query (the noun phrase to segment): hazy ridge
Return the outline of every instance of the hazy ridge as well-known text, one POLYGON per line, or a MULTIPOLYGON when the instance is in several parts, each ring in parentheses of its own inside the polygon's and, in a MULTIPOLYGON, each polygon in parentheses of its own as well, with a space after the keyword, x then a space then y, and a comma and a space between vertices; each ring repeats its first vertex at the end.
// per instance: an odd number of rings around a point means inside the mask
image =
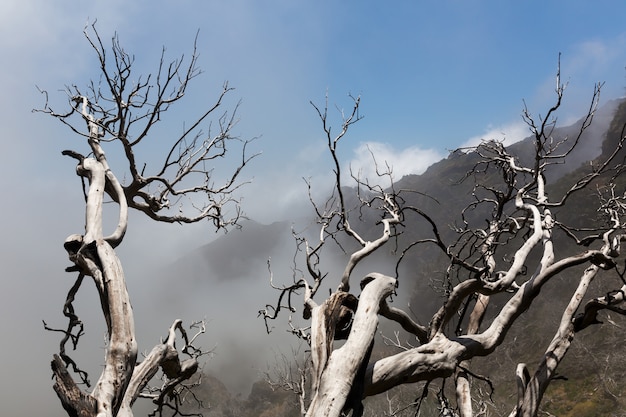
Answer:
MULTIPOLYGON (((208 339, 216 342, 215 358, 208 362, 205 371, 209 376, 202 391, 213 409, 207 415, 221 416, 298 415, 294 396, 271 390, 262 380, 263 371, 270 369, 278 352, 289 353, 289 346, 295 341, 277 324, 272 334, 266 335, 263 322, 255 318, 257 310, 274 301, 277 294, 270 289, 269 278, 271 273, 282 275, 283 279, 291 273, 291 259, 295 246, 291 233, 292 223, 286 220, 267 225, 246 221, 242 230, 235 230, 198 249, 178 261, 170 270, 186 278, 180 280, 175 291, 186 298, 187 314, 197 313, 199 304, 210 321, 208 339)), ((570 401, 563 396, 584 397, 590 414, 578 410, 576 415, 606 415, 598 414, 621 410, 626 392, 614 391, 601 385, 624 376, 626 365, 609 370, 598 367, 598 363, 623 361, 613 357, 625 354, 615 350, 616 343, 624 343, 624 337, 618 327, 608 328, 604 325, 602 329, 592 329, 580 336, 560 370, 564 375, 570 374, 578 391, 572 392, 573 386, 565 382, 556 384, 548 393, 545 404, 551 410, 558 410, 560 415, 575 415, 560 407, 570 401), (576 362, 587 349, 596 349, 592 361, 576 362), (603 335, 603 339, 593 338, 596 331, 603 335)), ((498 353, 483 363, 498 388, 495 397, 502 413, 510 409, 515 361, 523 359, 531 364, 538 359, 553 334, 555 320, 558 320, 560 303, 550 301, 559 293, 568 290, 570 284, 565 276, 557 283, 548 286, 542 299, 513 330, 508 342, 499 348, 498 353), (533 338, 527 338, 528 326, 532 327, 533 338)), ((396 190, 415 190, 421 194, 405 193, 406 203, 420 207, 442 226, 458 221, 458 215, 467 202, 471 192, 471 184, 458 182, 476 162, 476 154, 455 152, 434 164, 422 174, 404 177, 395 184, 396 190)), ((613 100, 599 109, 592 125, 586 132, 577 151, 571 154, 564 164, 554 165, 548 173, 554 193, 564 188, 572 174, 606 152, 614 142, 617 128, 626 123, 626 100, 613 100)), ((428 250, 404 264, 400 284, 407 297, 396 302, 410 302, 413 310, 431 313, 442 301, 432 296, 430 277, 446 265, 437 265, 437 252, 428 250)), ((509 147, 522 161, 532 157, 534 145, 530 137, 509 147)), ((576 221, 575 216, 585 215, 585 208, 594 209, 588 193, 579 195, 577 204, 582 210, 576 213, 559 213, 565 221, 576 221)), ((408 241, 427 232, 427 225, 410 224, 404 229, 403 240, 408 241)), ((580 122, 553 131, 555 140, 574 137, 580 126, 580 122)), ((384 250, 372 263, 384 262, 384 250)), ((341 255, 328 265, 341 261, 341 255)), ((169 290, 161 296, 174 296, 169 290)))

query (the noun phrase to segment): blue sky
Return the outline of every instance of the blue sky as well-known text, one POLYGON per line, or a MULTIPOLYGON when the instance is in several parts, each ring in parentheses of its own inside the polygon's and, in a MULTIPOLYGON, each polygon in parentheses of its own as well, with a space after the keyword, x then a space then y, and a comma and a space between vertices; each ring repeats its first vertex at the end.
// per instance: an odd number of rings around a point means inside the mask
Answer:
MULTIPOLYGON (((10 1, 3 6, 2 46, 9 51, 11 67, 3 69, 5 80, 19 78, 18 83, 12 82, 8 90, 23 99, 10 120, 30 119, 30 123, 57 131, 53 121, 38 115, 25 115, 24 110, 41 103, 33 84, 52 91, 69 83, 83 84, 97 73, 94 56, 80 33, 85 23, 95 20, 105 41, 116 31, 127 49, 136 55, 138 70, 151 71, 164 44, 171 59, 189 51, 195 34, 199 29, 200 66, 205 72, 192 86, 192 91, 169 126, 181 124, 190 110, 206 104, 226 79, 236 90, 232 98, 241 100, 239 133, 245 138, 262 136, 253 149, 264 153, 250 168, 257 189, 271 183, 296 194, 302 182, 286 183, 286 179, 324 175, 328 167, 320 126, 309 100, 321 105, 327 92, 331 106, 350 107, 349 94, 362 96, 362 121, 354 127, 342 149, 342 158, 356 168, 372 165, 363 144, 375 146, 382 158, 394 166, 396 177, 419 172, 454 148, 485 138, 519 139, 528 133, 521 120, 522 100, 537 114, 551 104, 558 55, 562 52, 562 76, 569 84, 561 117, 565 124, 584 112, 595 81, 606 81, 603 99, 621 97, 625 82, 626 35, 620 30, 623 6, 619 1, 579 2, 539 2, 451 1, 429 2, 397 1, 390 3, 375 2, 217 1, 186 1, 127 2, 117 1, 87 5, 75 2, 10 1)), ((247 210, 260 221, 271 221, 277 210, 247 210)), ((49 140, 50 151, 60 148, 58 142, 49 140)))
MULTIPOLYGON (((40 329, 40 318, 57 317, 67 283, 62 272, 65 257, 61 244, 66 235, 80 232, 83 218, 79 182, 73 173, 74 163, 59 154, 62 149, 83 146, 62 125, 30 109, 44 105, 35 85, 48 90, 53 98, 64 99, 60 90, 67 84, 83 85, 98 74, 93 54, 81 33, 85 24, 94 20, 105 42, 116 31, 126 49, 135 54, 138 70, 149 72, 155 68, 162 45, 171 59, 189 51, 199 29, 200 66, 204 71, 165 130, 177 127, 213 98, 225 80, 236 88, 230 106, 242 99, 238 132, 244 138, 260 137, 251 147, 263 154, 254 160, 244 176, 254 181, 242 191, 245 211, 261 223, 298 218, 308 206, 302 177, 309 177, 322 189, 330 177, 321 126, 309 101, 322 105, 328 93, 330 106, 350 108, 349 94, 362 96, 362 120, 352 128, 341 149, 342 161, 368 173, 371 162, 366 144, 393 167, 396 176, 422 172, 428 165, 446 156, 449 150, 485 138, 519 140, 528 133, 520 118, 524 99, 533 113, 543 113, 553 101, 554 79, 559 52, 563 79, 569 82, 560 119, 564 124, 573 121, 587 108, 595 82, 606 82, 601 101, 623 96, 626 83, 626 31, 623 24, 626 6, 622 0, 572 1, 332 1, 262 0, 150 1, 4 0, 0 5, 0 69, 1 159, 3 206, 2 229, 12 249, 3 251, 2 333, 17 340, 4 346, 20 347, 20 352, 8 352, 15 360, 21 354, 34 358, 31 368, 42 373, 22 374, 23 361, 1 365, 12 378, 1 383, 0 404, 13 416, 33 415, 35 405, 16 400, 26 389, 46 394, 45 401, 56 402, 49 387, 48 362, 56 341, 40 329), (25 301, 40 308, 27 314, 21 312, 25 301)), ((152 242, 152 253, 138 256, 142 261, 161 253, 175 259, 179 247, 186 248, 206 242, 214 235, 201 227, 179 228, 152 225, 136 217, 126 242, 128 258, 137 261, 135 250, 147 240, 152 242)), ((162 150, 157 143, 149 150, 157 156, 162 150)), ((128 261, 127 270, 137 271, 141 268, 128 261)))

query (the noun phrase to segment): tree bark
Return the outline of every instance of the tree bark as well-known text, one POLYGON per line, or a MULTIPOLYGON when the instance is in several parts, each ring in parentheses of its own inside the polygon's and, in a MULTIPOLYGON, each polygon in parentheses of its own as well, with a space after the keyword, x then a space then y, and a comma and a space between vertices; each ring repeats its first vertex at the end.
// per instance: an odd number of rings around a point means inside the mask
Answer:
MULTIPOLYGON (((313 393, 313 398, 306 415, 308 417, 339 417, 346 406, 347 399, 355 382, 355 378, 364 361, 368 360, 368 352, 373 341, 378 324, 378 315, 381 302, 392 293, 395 287, 396 279, 378 273, 374 273, 367 276, 374 279, 368 282, 362 291, 349 335, 344 345, 331 353, 326 364, 319 364, 323 369, 314 369, 320 376, 317 388, 313 393)), ((326 330, 321 327, 312 328, 312 334, 316 332, 318 336, 326 330)))
MULTIPOLYGON (((87 194, 85 236, 73 235, 69 237, 65 244, 71 259, 80 270, 94 279, 99 295, 109 337, 109 341, 106 352, 104 369, 91 395, 95 401, 97 417, 111 417, 116 415, 120 407, 135 365, 137 354, 133 314, 122 266, 112 247, 105 239, 102 232, 102 210, 108 170, 103 163, 93 158, 83 158, 79 164, 77 170, 79 174, 89 179, 89 190, 87 194)), ((60 377, 61 373, 56 373, 57 381, 65 384, 64 380, 60 377)), ((70 392, 71 386, 67 386, 61 392, 70 392)), ((125 221, 123 224, 117 230, 125 230, 125 221)), ((52 366, 62 372, 61 368, 52 366)), ((113 235, 119 235, 118 231, 113 235)))
POLYGON ((563 314, 561 320, 558 330, 545 353, 532 379, 527 382, 523 390, 523 396, 518 399, 518 408, 516 413, 516 417, 533 417, 537 416, 543 396, 558 366, 570 347, 575 334, 574 317, 585 295, 590 284, 593 280, 599 270, 598 266, 593 265, 585 270, 577 288, 563 314))
POLYGON ((60 356, 55 354, 51 366, 56 379, 53 387, 64 408, 70 417, 91 417, 96 415, 96 403, 92 397, 83 393, 78 387, 69 373, 63 361, 60 356))

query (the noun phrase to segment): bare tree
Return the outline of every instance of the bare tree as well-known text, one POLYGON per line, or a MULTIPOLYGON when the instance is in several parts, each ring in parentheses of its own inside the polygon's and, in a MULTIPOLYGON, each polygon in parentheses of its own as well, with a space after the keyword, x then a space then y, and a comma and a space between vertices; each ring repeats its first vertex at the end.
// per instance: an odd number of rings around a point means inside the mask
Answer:
MULTIPOLYGON (((525 107, 523 116, 534 138, 534 157, 525 165, 499 141, 489 141, 464 152, 473 154, 478 162, 466 175, 465 181, 474 181, 472 200, 462 212, 462 226, 457 226, 451 239, 427 213, 404 202, 403 191, 374 185, 354 174, 359 199, 350 199, 343 185, 337 146, 352 125, 359 120, 359 97, 354 99, 351 113, 342 115, 340 131, 333 135, 328 118, 328 106, 317 109, 334 165, 335 191, 323 205, 313 203, 319 224, 319 238, 314 239, 297 236, 297 247, 304 257, 305 269, 294 268, 294 283, 281 287, 278 302, 260 311, 266 321, 274 319, 284 310, 288 310, 292 332, 310 342, 310 393, 306 399, 306 416, 362 416, 362 399, 407 383, 422 382, 431 385, 441 381, 455 387, 454 400, 449 399, 449 391, 441 387, 437 396, 441 415, 466 417, 484 414, 483 402, 477 401, 470 385, 471 379, 488 380, 472 369, 472 358, 491 355, 505 339, 511 327, 538 297, 543 285, 567 271, 571 280, 576 266, 585 266, 574 293, 564 296, 569 298, 559 326, 534 372, 521 362, 514 373, 518 383, 517 404, 510 416, 536 416, 544 393, 576 333, 597 322, 596 315, 604 308, 624 315, 625 281, 617 267, 623 233, 626 202, 623 189, 616 189, 614 184, 624 167, 616 160, 626 140, 623 132, 612 153, 601 160, 596 161, 559 197, 548 198, 546 172, 551 165, 561 163, 579 145, 582 134, 590 124, 597 109, 601 85, 595 87, 590 107, 577 136, 559 142, 553 135, 556 123, 555 112, 559 109, 565 87, 560 80, 560 65, 556 78, 556 101, 545 116, 534 116, 525 107), (449 264, 441 278, 446 288, 442 306, 430 317, 417 317, 388 303, 389 297, 397 291, 399 266, 390 275, 372 271, 364 275, 356 292, 351 290, 352 274, 358 264, 390 241, 401 244, 400 230, 412 222, 426 222, 430 236, 410 242, 398 250, 398 263, 421 254, 417 249, 429 244, 439 249, 449 264), (575 210, 569 203, 581 189, 599 189, 598 211, 605 219, 585 229, 568 226, 557 219, 554 210, 575 210), (397 323, 415 338, 415 342, 396 353, 373 360, 371 354, 380 317, 397 323), (321 267, 322 249, 333 242, 345 249, 348 254, 344 272, 335 278, 321 267), (583 304, 590 281, 599 276, 616 289, 583 304), (558 259, 555 252, 553 235, 556 231, 568 237, 577 250, 558 259), (296 326, 291 319, 299 304, 296 297, 303 297, 303 316, 311 326, 296 326), (316 301, 322 281, 337 287, 323 301, 316 301), (507 300, 499 307, 490 311, 490 299, 497 294, 507 300), (480 210, 490 216, 485 226, 484 215, 477 222, 469 213, 480 210), (378 235, 365 237, 373 230, 367 219, 376 220, 378 235), (532 273, 525 272, 532 263, 536 266, 532 273)), ((388 168, 380 176, 391 176, 388 168)))
POLYGON ((149 140, 156 141, 154 128, 170 108, 184 97, 191 81, 199 74, 195 41, 191 56, 185 60, 184 56, 167 64, 163 48, 157 73, 146 76, 134 76, 134 57, 123 49, 116 34, 113 38, 111 48, 106 48, 94 26, 85 27, 84 34, 97 56, 101 77, 83 89, 73 85, 66 88, 70 110, 62 113, 55 111, 48 102, 40 111, 50 115, 69 127, 87 146, 85 151, 66 150, 62 153, 78 161, 76 172, 83 182, 86 210, 84 233, 70 235, 64 244, 72 264, 66 271, 79 274, 68 294, 62 311, 69 321, 66 329, 46 328, 64 333, 58 354, 54 355, 52 366, 55 379, 54 388, 68 414, 72 416, 130 416, 132 405, 138 397, 152 398, 159 416, 166 406, 178 413, 178 400, 183 384, 198 370, 198 358, 206 352, 194 346, 196 336, 204 332, 204 322, 195 323, 196 333, 188 336, 179 319, 174 321, 166 338, 138 363, 133 313, 122 267, 114 249, 122 242, 127 229, 129 207, 133 208, 160 222, 192 223, 208 220, 218 229, 236 225, 241 213, 234 192, 240 185, 239 174, 252 157, 245 154, 248 141, 240 141, 232 132, 237 121, 236 109, 220 113, 223 101, 232 90, 226 83, 214 103, 199 112, 194 121, 171 140, 169 149, 160 163, 151 165, 136 160, 136 151, 149 140), (74 308, 74 299, 86 276, 93 278, 108 330, 105 361, 101 375, 91 391, 81 389, 70 372, 89 388, 89 377, 69 355, 66 349, 68 342, 75 349, 83 333, 83 324, 74 308), (212 165, 239 141, 242 155, 233 171, 220 182, 212 174, 212 165), (110 198, 118 207, 118 223, 114 231, 108 235, 103 232, 103 206, 110 198), (127 183, 123 184, 110 167, 104 148, 125 159, 127 183), (162 386, 151 388, 147 385, 160 370, 163 378, 162 386), (209 125, 209 131, 202 131, 203 126, 209 125))

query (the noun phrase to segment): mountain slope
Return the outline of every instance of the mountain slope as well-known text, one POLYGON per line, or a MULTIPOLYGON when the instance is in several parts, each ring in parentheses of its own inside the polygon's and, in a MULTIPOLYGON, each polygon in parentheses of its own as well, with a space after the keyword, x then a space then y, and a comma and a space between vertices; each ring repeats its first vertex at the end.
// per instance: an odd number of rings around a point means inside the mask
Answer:
MULTIPOLYGON (((226 326, 225 332, 235 332, 240 336, 251 333, 254 326, 263 331, 263 322, 254 321, 254 312, 266 302, 274 301, 276 294, 269 289, 267 261, 271 257, 274 268, 289 272, 291 257, 295 248, 289 225, 286 221, 263 226, 249 221, 241 232, 234 232, 224 236, 181 259, 174 269, 187 275, 184 293, 202 294, 205 303, 222 306, 225 298, 232 297, 233 309, 216 309, 217 313, 208 317, 228 318, 235 328, 226 326)), ((548 392, 545 409, 560 416, 575 415, 608 415, 624 406, 622 398, 626 398, 626 392, 611 382, 626 374, 624 352, 615 351, 615 343, 625 343, 620 327, 602 326, 603 339, 595 337, 596 329, 590 329, 579 338, 559 371, 578 382, 559 382, 548 392), (594 350, 592 357, 580 363, 587 350, 594 350), (616 361, 617 366, 599 366, 616 361), (577 403, 583 403, 586 408, 582 410, 577 403)), ((495 397, 501 405, 493 410, 496 415, 510 411, 511 393, 515 391, 513 376, 517 361, 526 361, 532 365, 540 356, 553 333, 562 308, 562 293, 571 291, 572 278, 563 276, 546 287, 539 302, 526 313, 523 320, 512 329, 507 342, 491 357, 474 361, 482 374, 485 369, 498 388, 495 397)), ((472 199, 473 181, 459 181, 477 164, 478 158, 474 153, 454 152, 447 158, 434 164, 423 174, 404 177, 394 187, 401 191, 406 203, 420 208, 438 223, 445 239, 453 239, 454 233, 447 225, 459 224, 461 211, 472 199)), ((626 120, 626 100, 616 100, 605 105, 597 113, 592 128, 585 132, 579 149, 568 157, 566 163, 552 166, 549 175, 552 182, 550 192, 558 195, 570 186, 572 179, 589 169, 589 161, 602 159, 613 148, 626 120)), ((419 251, 403 263, 400 279, 400 291, 409 292, 412 309, 422 317, 428 317, 444 300, 437 295, 436 288, 448 265, 439 250, 431 247, 420 247, 419 251)), ((235 357, 216 367, 222 380, 238 365, 252 363, 255 359, 268 360, 267 343, 277 337, 275 333, 262 341, 260 336, 227 338, 227 333, 218 338, 227 351, 217 349, 216 362, 222 355, 235 357)), ((571 200, 578 210, 556 212, 557 218, 569 223, 578 224, 595 220, 596 195, 593 189, 580 193, 571 200)), ((430 227, 426 222, 407 223, 400 238, 400 245, 431 234, 430 227)), ((530 159, 535 148, 531 137, 509 147, 522 161, 530 159)), ((581 121, 571 126, 555 129, 554 141, 574 138, 581 121)), ((241 373, 240 379, 248 379, 248 387, 258 376, 259 365, 257 361, 256 372, 241 373)), ((563 243, 561 235, 556 243, 558 251, 579 250, 569 243, 563 243)), ((372 263, 378 268, 383 259, 392 254, 385 248, 372 263)), ((471 220, 480 221, 489 217, 488 212, 476 210, 471 220)), ((263 402, 264 391, 255 384, 254 401, 263 402)), ((592 290, 594 295, 604 290, 600 282, 592 290)), ((494 300, 492 307, 497 308, 503 301, 494 300)), ((288 346, 287 342, 279 342, 277 346, 288 346)), ((492 181, 487 174, 481 180, 492 181)), ((238 385, 230 380, 229 388, 238 385)), ((602 177, 597 183, 608 180, 602 177)))

